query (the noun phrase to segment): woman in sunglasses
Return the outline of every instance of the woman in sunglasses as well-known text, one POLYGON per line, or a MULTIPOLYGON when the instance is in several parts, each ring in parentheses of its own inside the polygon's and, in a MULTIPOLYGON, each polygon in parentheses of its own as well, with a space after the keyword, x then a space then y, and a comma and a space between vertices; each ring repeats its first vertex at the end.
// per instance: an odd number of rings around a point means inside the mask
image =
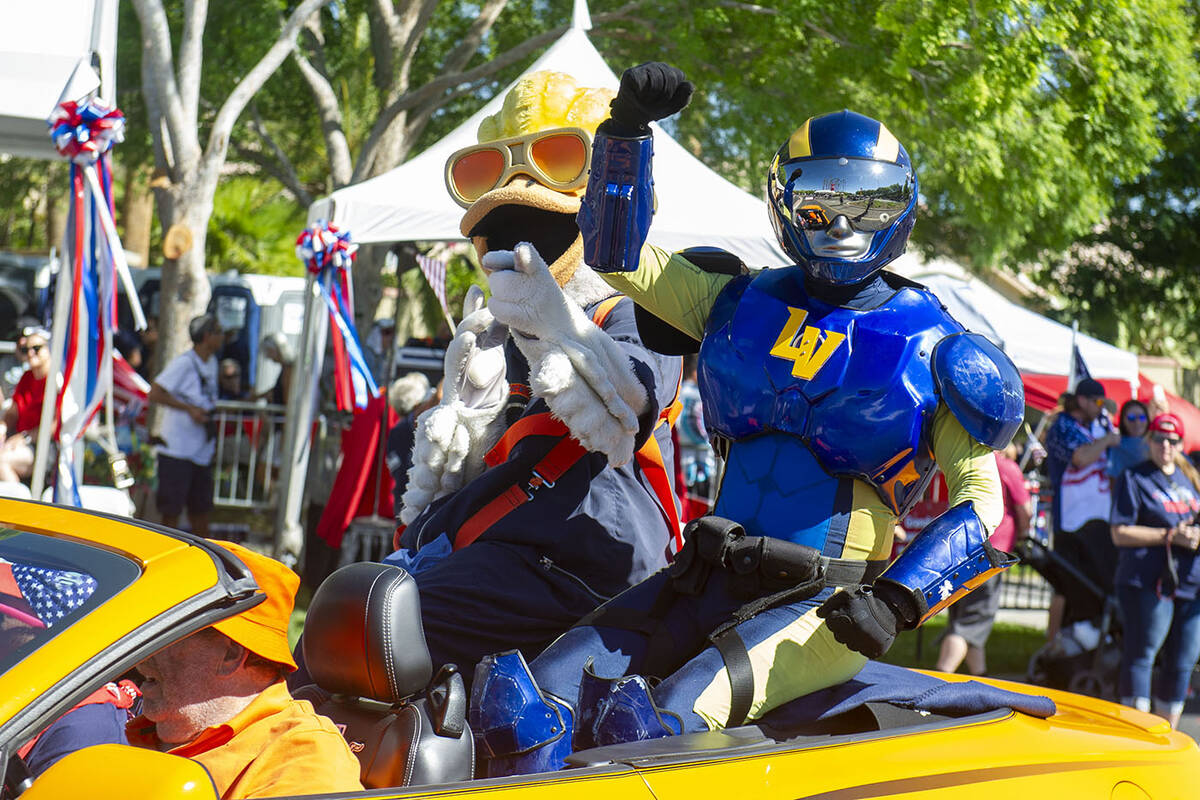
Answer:
POLYGON ((1176 414, 1159 414, 1149 425, 1149 459, 1129 469, 1117 479, 1111 516, 1112 537, 1119 551, 1115 585, 1124 620, 1124 637, 1118 689, 1124 704, 1165 716, 1174 728, 1178 726, 1192 672, 1200 656, 1200 559, 1196 559, 1200 532, 1195 520, 1200 507, 1200 477, 1182 453, 1184 427, 1176 414), (1159 650, 1163 650, 1162 669, 1156 691, 1152 689, 1152 672, 1159 650))
POLYGON ((1149 423, 1148 407, 1139 400, 1131 399, 1122 404, 1119 415, 1118 426, 1121 438, 1120 444, 1109 449, 1108 454, 1109 464, 1108 473, 1112 478, 1116 478, 1131 467, 1144 461, 1150 456, 1146 436, 1149 423))
POLYGON ((49 347, 49 333, 38 325, 24 328, 18 342, 18 352, 27 367, 6 403, 0 425, 0 482, 16 482, 28 478, 32 472, 34 460, 34 442, 40 422, 45 385, 50 366, 49 347))

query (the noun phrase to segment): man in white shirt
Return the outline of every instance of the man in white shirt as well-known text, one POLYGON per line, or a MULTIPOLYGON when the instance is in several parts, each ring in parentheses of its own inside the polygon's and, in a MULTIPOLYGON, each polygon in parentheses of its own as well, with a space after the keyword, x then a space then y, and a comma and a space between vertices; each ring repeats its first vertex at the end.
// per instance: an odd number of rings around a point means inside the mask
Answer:
POLYGON ((188 329, 194 347, 173 359, 153 381, 149 395, 150 402, 165 406, 161 429, 162 444, 157 450, 158 480, 156 501, 164 525, 176 527, 180 514, 186 506, 192 532, 205 537, 209 534, 209 515, 213 502, 213 479, 212 462, 215 446, 215 426, 210 423, 210 413, 216 405, 218 389, 216 353, 224 342, 223 332, 214 315, 204 314, 192 320, 188 329))

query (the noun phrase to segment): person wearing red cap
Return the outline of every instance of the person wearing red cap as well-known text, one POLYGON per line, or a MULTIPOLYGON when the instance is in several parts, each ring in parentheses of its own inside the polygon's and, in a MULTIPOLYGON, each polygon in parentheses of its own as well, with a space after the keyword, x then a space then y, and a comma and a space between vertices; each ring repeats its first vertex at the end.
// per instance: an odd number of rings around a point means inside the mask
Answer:
POLYGON ((170 645, 137 665, 142 676, 143 714, 127 726, 128 742, 196 760, 208 770, 223 800, 286 796, 361 790, 359 763, 332 721, 315 713, 310 702, 292 699, 283 677, 297 668, 288 646, 287 629, 300 577, 279 562, 233 543, 219 542, 249 568, 266 599, 256 606, 170 645))
POLYGON ((1123 650, 1119 678, 1119 694, 1125 704, 1166 716, 1173 728, 1178 726, 1192 672, 1200 656, 1200 561, 1197 557, 1200 532, 1195 520, 1200 507, 1200 476, 1182 454, 1184 428, 1178 416, 1169 413, 1157 415, 1149 425, 1149 459, 1129 469, 1117 479, 1111 516, 1112 537, 1119 550, 1115 587, 1124 618, 1123 650), (1164 651, 1158 690, 1151 697, 1152 671, 1160 649, 1164 651))

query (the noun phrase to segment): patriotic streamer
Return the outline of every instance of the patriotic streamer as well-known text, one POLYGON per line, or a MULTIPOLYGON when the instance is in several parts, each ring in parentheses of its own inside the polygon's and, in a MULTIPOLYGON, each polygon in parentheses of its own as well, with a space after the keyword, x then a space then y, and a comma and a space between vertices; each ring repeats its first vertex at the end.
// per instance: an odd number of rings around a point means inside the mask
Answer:
POLYGON ((362 409, 379 390, 367 365, 360 340, 353 319, 353 302, 350 275, 358 246, 351 241, 349 233, 327 224, 325 220, 319 220, 300 234, 297 240, 296 251, 308 270, 316 276, 321 295, 329 311, 331 323, 331 336, 334 354, 335 396, 339 410, 362 409))
POLYGON ((65 332, 54 362, 58 365, 54 438, 58 445, 58 462, 53 501, 81 506, 74 449, 104 402, 113 378, 112 333, 117 325, 117 280, 124 284, 137 329, 145 328, 145 321, 113 219, 111 146, 123 140, 124 118, 119 110, 94 97, 82 102, 67 101, 58 105, 47 121, 51 138, 59 154, 70 161, 71 198, 64 242, 66 260, 59 290, 69 288, 66 321, 55 321, 65 332))

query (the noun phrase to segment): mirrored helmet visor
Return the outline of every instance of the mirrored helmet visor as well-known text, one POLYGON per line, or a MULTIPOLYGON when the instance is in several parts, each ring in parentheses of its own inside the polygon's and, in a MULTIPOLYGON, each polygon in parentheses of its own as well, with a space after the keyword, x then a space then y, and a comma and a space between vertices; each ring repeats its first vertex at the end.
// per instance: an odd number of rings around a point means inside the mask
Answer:
POLYGON ((802 230, 825 229, 837 216, 845 216, 856 231, 873 232, 887 229, 903 214, 912 200, 915 181, 911 168, 874 160, 846 158, 800 160, 780 165, 779 170, 784 183, 784 204, 791 210, 795 227, 802 230))

